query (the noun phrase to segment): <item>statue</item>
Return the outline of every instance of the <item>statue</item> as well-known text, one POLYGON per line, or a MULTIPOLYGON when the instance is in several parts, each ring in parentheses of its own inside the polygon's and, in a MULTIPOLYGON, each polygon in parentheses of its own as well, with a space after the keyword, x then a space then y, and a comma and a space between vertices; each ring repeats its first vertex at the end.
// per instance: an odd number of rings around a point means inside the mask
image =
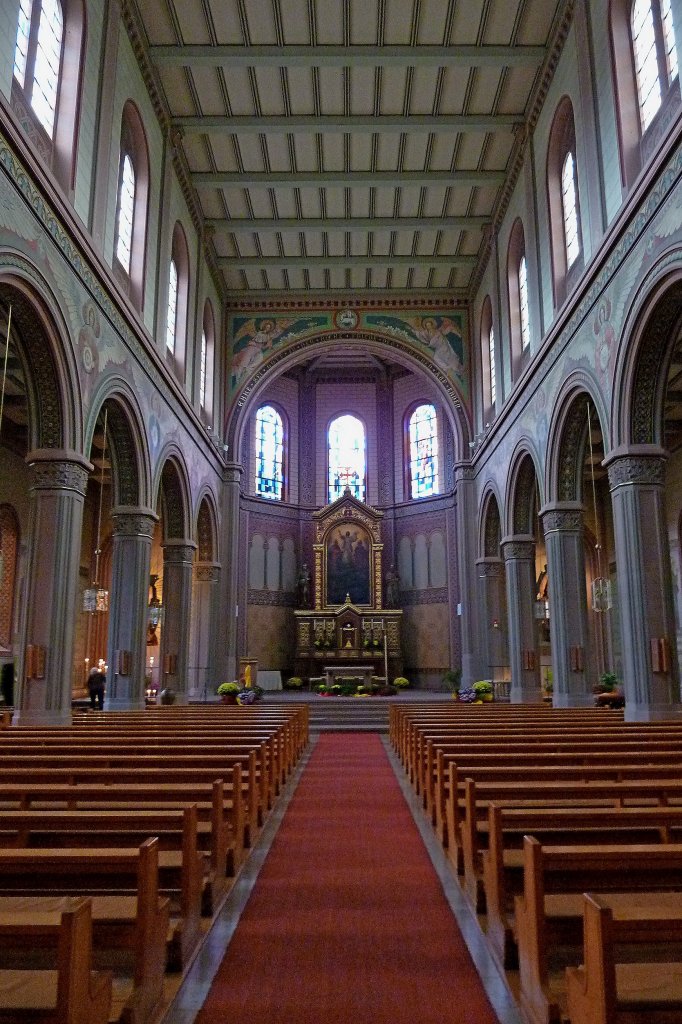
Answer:
POLYGON ((395 609, 399 607, 400 599, 400 575, 392 564, 386 575, 386 607, 390 609, 395 609))
POLYGON ((300 570, 298 580, 298 589, 299 607, 304 609, 309 607, 310 597, 310 574, 307 563, 303 563, 300 570))

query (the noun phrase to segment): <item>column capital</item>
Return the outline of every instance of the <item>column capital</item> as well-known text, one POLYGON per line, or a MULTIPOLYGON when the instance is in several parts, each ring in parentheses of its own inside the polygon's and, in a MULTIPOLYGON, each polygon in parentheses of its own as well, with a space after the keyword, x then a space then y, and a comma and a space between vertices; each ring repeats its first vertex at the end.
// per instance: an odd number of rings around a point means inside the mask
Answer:
POLYGON ((461 481, 472 481, 475 479, 476 471, 472 463, 468 461, 461 461, 454 464, 455 482, 457 483, 461 481))
POLYGON ((478 578, 502 578, 504 575, 504 562, 502 558, 488 556, 475 561, 478 578))
POLYGON ((633 445, 616 449, 603 460, 603 465, 607 468, 610 491, 624 485, 636 485, 663 486, 665 479, 665 465, 669 454, 662 448, 652 445, 633 445))
POLYGON ((228 484, 240 484, 244 469, 242 464, 234 462, 230 462, 225 465, 223 473, 224 482, 228 484))
POLYGON ((195 564, 194 571, 195 579, 200 582, 218 582, 220 578, 221 567, 220 563, 210 562, 200 562, 195 564))
POLYGON ((582 532, 584 521, 584 507, 581 502, 567 501, 565 502, 556 502, 545 505, 539 512, 545 534, 557 532, 575 533, 582 532))
POLYGON ((501 545, 504 561, 517 560, 530 560, 535 558, 535 539, 532 535, 519 535, 512 535, 502 538, 501 545))
POLYGON ((196 542, 190 539, 169 539, 161 544, 163 550, 165 563, 192 563, 197 546, 196 542))
POLYGON ((112 510, 113 534, 119 536, 135 536, 152 538, 159 517, 150 509, 142 507, 124 506, 116 506, 112 510))
POLYGON ((37 449, 30 452, 25 459, 31 470, 30 490, 66 490, 85 495, 89 475, 93 468, 92 464, 81 455, 72 451, 60 449, 37 449))

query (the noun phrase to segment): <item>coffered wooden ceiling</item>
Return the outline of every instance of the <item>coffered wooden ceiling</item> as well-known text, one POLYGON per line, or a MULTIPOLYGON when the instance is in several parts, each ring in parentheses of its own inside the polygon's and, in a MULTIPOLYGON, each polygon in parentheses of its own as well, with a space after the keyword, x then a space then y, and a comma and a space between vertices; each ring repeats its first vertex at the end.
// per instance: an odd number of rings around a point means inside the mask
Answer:
POLYGON ((176 137, 201 212, 213 234, 215 253, 228 291, 234 298, 311 293, 409 292, 464 298, 468 294, 485 246, 486 229, 506 201, 525 122, 534 120, 555 61, 573 0, 128 0, 129 26, 136 35, 176 137))

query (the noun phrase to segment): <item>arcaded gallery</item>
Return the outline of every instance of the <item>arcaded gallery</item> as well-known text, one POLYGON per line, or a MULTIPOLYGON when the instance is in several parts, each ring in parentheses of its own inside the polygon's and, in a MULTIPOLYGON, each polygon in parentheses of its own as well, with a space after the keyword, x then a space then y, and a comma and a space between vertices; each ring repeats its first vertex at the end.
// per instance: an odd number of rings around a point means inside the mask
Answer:
POLYGON ((0 1022, 70 1024, 682 1024, 682 105, 678 60, 682 44, 681 0, 0 0, 0 1022))

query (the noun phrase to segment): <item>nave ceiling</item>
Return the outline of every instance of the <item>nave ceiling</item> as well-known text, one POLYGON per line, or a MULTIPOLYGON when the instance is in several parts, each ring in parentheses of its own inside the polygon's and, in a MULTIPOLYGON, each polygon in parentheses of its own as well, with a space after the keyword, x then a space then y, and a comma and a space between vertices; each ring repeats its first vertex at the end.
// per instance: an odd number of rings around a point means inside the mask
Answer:
POLYGON ((232 301, 308 293, 411 293, 466 299, 474 286, 490 224, 503 208, 515 172, 524 123, 535 118, 562 37, 561 26, 573 0, 202 0, 127 0, 128 26, 140 42, 202 215, 210 231, 227 292, 232 301))

